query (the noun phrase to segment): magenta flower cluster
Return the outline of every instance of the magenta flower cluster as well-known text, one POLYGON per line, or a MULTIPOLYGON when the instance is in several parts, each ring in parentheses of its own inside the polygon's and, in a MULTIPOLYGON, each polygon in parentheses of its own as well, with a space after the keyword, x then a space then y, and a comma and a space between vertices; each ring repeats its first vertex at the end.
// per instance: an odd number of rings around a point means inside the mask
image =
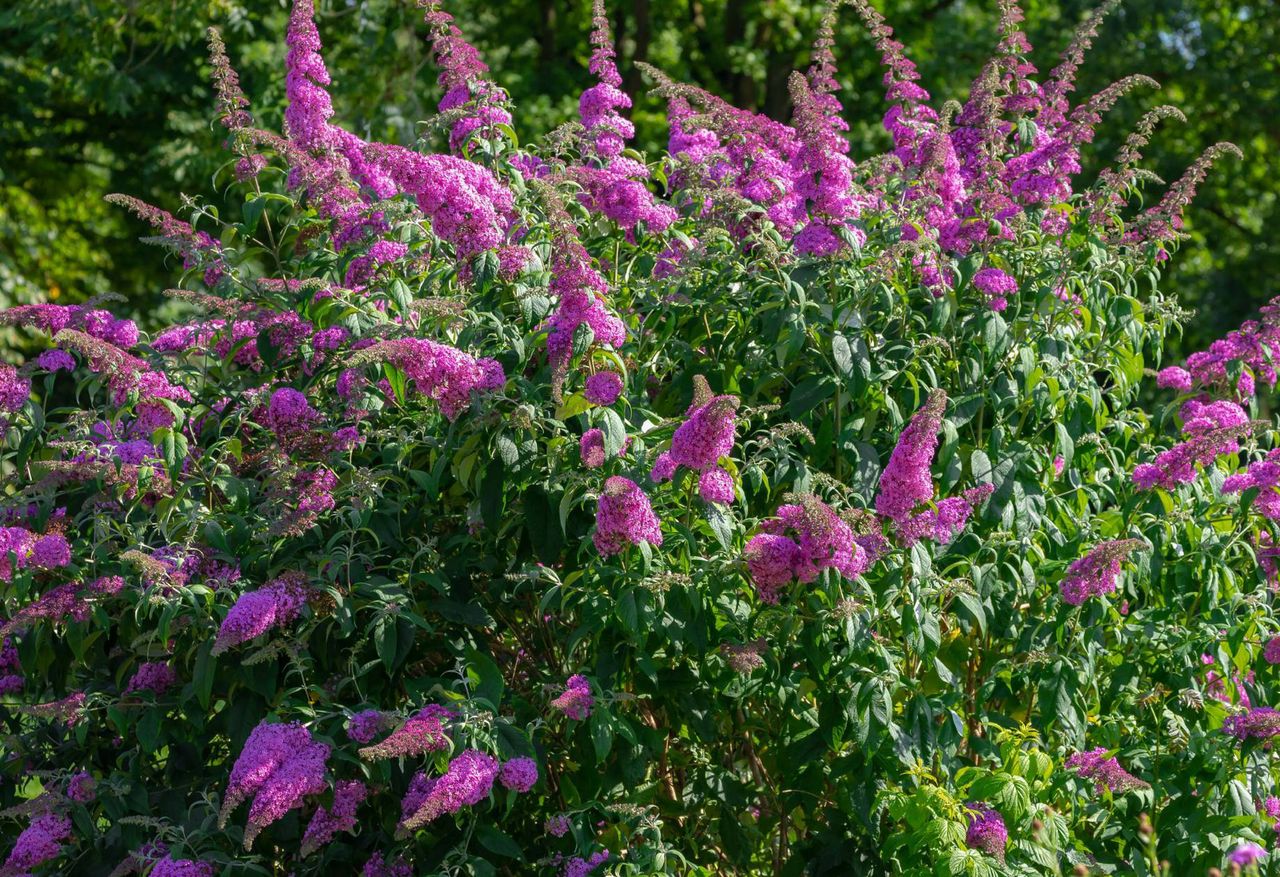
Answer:
POLYGON ((1222 727, 1223 733, 1234 737, 1241 741, 1252 739, 1259 740, 1268 740, 1280 734, 1280 710, 1268 707, 1248 707, 1246 713, 1228 716, 1224 721, 1222 727))
POLYGON ((1148 548, 1141 540, 1127 539, 1102 542, 1071 563, 1059 585, 1063 600, 1070 605, 1079 605, 1089 598, 1115 592, 1123 563, 1132 552, 1148 548))
POLYGON ((330 749, 327 745, 314 742, 309 731, 302 724, 264 722, 255 727, 246 741, 231 771, 219 815, 219 826, 224 826, 232 812, 244 801, 252 799, 244 836, 245 849, 249 849, 260 832, 291 810, 301 806, 307 796, 319 794, 327 788, 325 776, 330 749))
POLYGON ((499 779, 505 788, 521 793, 525 793, 531 790, 538 780, 538 770, 537 763, 534 759, 527 757, 516 757, 503 763, 499 772, 499 779))
POLYGON ((59 857, 62 851, 62 844, 70 838, 72 827, 71 821, 61 814, 50 812, 36 815, 18 837, 13 848, 3 864, 4 873, 17 875, 32 871, 38 867, 59 857))
POLYGON ((305 830, 302 842, 301 855, 307 856, 330 842, 338 833, 353 831, 356 827, 356 811, 368 794, 368 787, 361 781, 340 781, 335 785, 332 806, 318 808, 305 830))
MULTIPOLYGON (((1050 360, 1093 331, 1083 313, 1117 330, 1077 261, 1076 240, 1115 255, 1107 271, 1157 265, 1207 164, 1201 162, 1137 223, 1120 226, 1120 206, 1138 181, 1134 141, 1089 194, 1073 185, 1095 125, 1135 79, 1071 107, 1077 65, 1095 19, 1048 77, 1038 75, 1013 2, 1001 3, 1000 48, 954 113, 931 109, 915 68, 869 1, 852 0, 884 59, 890 155, 853 162, 834 55, 840 2, 828 4, 808 70, 790 77, 790 123, 769 119, 646 68, 669 109, 669 152, 653 164, 627 148, 636 135, 605 3, 593 3, 589 86, 578 99, 579 124, 557 130, 544 149, 516 143, 511 101, 438 0, 420 0, 439 77, 446 155, 365 139, 338 124, 313 0, 292 0, 286 41, 284 136, 259 129, 219 36, 209 38, 218 112, 232 155, 223 173, 259 212, 256 236, 198 206, 190 223, 126 195, 113 198, 152 227, 188 273, 170 294, 192 316, 149 337, 97 305, 23 305, 0 313, 0 324, 46 332, 49 347, 21 367, 0 363, 0 433, 19 479, 0 517, 0 694, 12 703, 11 772, 50 790, 20 811, 31 818, 4 865, 5 875, 79 868, 64 849, 76 825, 114 825, 95 845, 133 824, 144 781, 113 770, 181 772, 196 748, 225 780, 219 828, 245 803, 244 848, 276 825, 268 864, 284 872, 314 863, 370 877, 411 877, 416 866, 387 844, 392 823, 438 862, 455 833, 496 854, 521 827, 582 843, 540 861, 582 877, 654 839, 655 821, 577 784, 583 769, 614 781, 612 763, 656 734, 664 754, 633 778, 668 803, 694 802, 706 783, 685 739, 704 731, 673 711, 664 686, 702 703, 747 698, 722 724, 746 733, 710 760, 754 787, 784 786, 792 747, 756 746, 776 722, 826 725, 831 691, 861 739, 870 687, 842 688, 850 661, 899 656, 943 700, 963 648, 975 649, 961 718, 982 720, 1008 601, 1046 549, 1034 519, 1073 491, 1096 524, 1054 513, 1052 545, 1115 529, 1100 498, 1116 489, 1091 449, 1130 386, 1109 385, 1080 436, 1074 414, 1057 423, 1003 393, 1012 366, 990 341, 1006 315, 1009 339, 1050 360), (947 423, 947 393, 934 389, 904 427, 881 472, 874 443, 900 422, 905 384, 962 392, 947 423), (534 809, 496 831, 477 812, 499 783, 499 796, 534 809), (671 403, 696 367, 741 396, 714 393, 700 375, 681 418, 671 403), (408 780, 397 821, 375 818, 377 798, 408 780), (779 680, 803 680, 802 698, 750 704, 779 680), (897 603, 911 597, 929 647, 921 655, 897 603), (705 659, 692 690, 662 664, 705 659), (785 590, 826 577, 802 605, 779 606, 785 590), (1002 486, 983 532, 961 537, 997 488, 1002 486), (226 653, 274 633, 280 638, 246 655, 243 669, 226 653), (988 350, 950 344, 978 323, 988 350), (597 489, 591 553, 581 503, 597 489), (945 489, 931 471, 946 426, 945 489), (647 688, 617 676, 632 664, 657 682, 647 688), (502 697, 470 699, 473 674, 502 697), (549 683, 573 665, 600 675, 549 683), (764 607, 739 600, 745 573, 764 607), (885 581, 854 582, 884 559, 885 581), (1007 453, 987 474, 980 449, 1007 453), (728 332, 716 306, 740 307, 728 332), (554 460, 528 450, 550 436, 554 460)), ((1253 321, 1156 378, 1180 398, 1181 441, 1132 472, 1139 490, 1182 486, 1256 434, 1243 404, 1278 375, 1280 298, 1253 321)), ((1227 738, 1267 742, 1280 733, 1280 711, 1259 706, 1252 673, 1197 668, 1227 738)), ((170 877, 210 877, 230 856, 190 822, 131 853, 119 870, 170 877)), ((802 838, 826 824, 812 802, 762 795, 732 830, 803 861, 802 838)), ((1113 592, 1140 539, 1103 541, 1069 563, 1058 587, 1070 606, 1113 592)), ((1026 853, 992 805, 968 803, 963 854, 970 863, 1026 853)), ((1280 523, 1280 448, 1225 480, 1222 494, 1258 491, 1251 510, 1280 523)), ((1099 748, 1065 760, 1101 794, 1147 787, 1099 748)), ((1273 534, 1256 529, 1228 543, 1280 577, 1273 534)), ((164 804, 216 791, 193 776, 165 789, 164 804)), ((870 705, 873 720, 917 705, 889 692, 870 705)), ((1054 383, 1052 404, 1096 389, 1054 383)), ((1261 647, 1264 661, 1280 665, 1280 635, 1261 647)), ((884 784, 871 747, 867 785, 884 784)), ((905 737, 889 761, 915 754, 905 737)))
POLYGON ((456 813, 466 806, 473 806, 488 797, 499 772, 498 762, 493 757, 474 749, 467 749, 451 761, 445 774, 439 777, 429 777, 421 772, 416 774, 402 805, 401 829, 411 831, 432 821, 445 813, 456 813))
POLYGON ((551 701, 551 706, 559 711, 572 720, 583 721, 589 716, 594 703, 594 699, 589 681, 583 675, 573 675, 567 680, 564 691, 551 701))
MULTIPOLYGON (((412 757, 449 748, 449 740, 447 726, 454 715, 448 708, 434 704, 429 704, 407 720, 379 743, 362 748, 358 753, 366 760, 412 757)), ((367 713, 361 713, 366 717, 358 726, 354 718, 351 727, 361 734, 369 733, 371 740, 378 732, 370 728, 374 723, 367 713)), ((352 733, 353 739, 357 739, 356 733, 352 733)))
POLYGON ((795 580, 805 583, 813 582, 824 570, 833 569, 849 580, 863 573, 870 564, 868 552, 855 539, 851 527, 829 506, 814 496, 802 496, 798 502, 779 507, 776 517, 764 521, 759 528, 760 532, 747 543, 744 553, 752 580, 760 599, 769 603, 777 603, 780 588, 795 580))
POLYGON ((599 371, 589 376, 585 382, 584 397, 593 404, 603 406, 612 405, 619 397, 623 388, 623 379, 621 375, 612 371, 599 371))
POLYGON ((1197 474, 1196 465, 1209 466, 1220 456, 1239 452, 1238 439, 1250 431, 1250 422, 1247 414, 1238 404, 1225 400, 1206 402, 1193 399, 1187 401, 1181 409, 1182 431, 1186 439, 1156 456, 1153 462, 1138 465, 1133 471, 1133 481, 1140 490, 1148 490, 1157 487, 1172 490, 1195 479, 1197 474))
POLYGON ((695 381, 695 398, 686 412, 686 417, 673 434, 670 449, 659 454, 652 467, 651 478, 656 482, 671 480, 679 467, 685 467, 700 473, 699 490, 704 501, 728 504, 734 500, 732 476, 718 462, 731 453, 735 438, 737 397, 729 395, 713 396, 705 380, 700 377, 695 381))
POLYGON ((966 805, 969 815, 969 822, 966 833, 965 842, 969 848, 979 850, 1003 863, 1008 842, 1008 832, 1001 814, 996 810, 985 804, 972 802, 966 805))
POLYGON ((647 496, 639 486, 623 476, 612 476, 606 480, 597 503, 596 529, 592 539, 601 556, 606 557, 619 553, 629 545, 644 543, 659 547, 663 541, 660 522, 654 512, 647 496))
POLYGON ((213 645, 213 654, 219 654, 293 621, 299 614, 306 600, 306 585, 304 576, 294 573, 281 576, 259 589, 241 594, 222 622, 213 645))
POLYGON ((1108 757, 1104 748, 1095 749, 1076 753, 1067 758, 1065 766, 1075 772, 1081 778, 1094 780, 1097 794, 1107 791, 1118 794, 1138 789, 1149 788, 1148 784, 1124 770, 1115 757, 1108 757))
POLYGON ((934 494, 931 465, 938 446, 938 434, 947 402, 946 394, 939 390, 931 393, 926 402, 912 417, 902 432, 886 466, 881 474, 875 506, 877 512, 900 526, 905 524, 918 506, 931 500, 934 494))

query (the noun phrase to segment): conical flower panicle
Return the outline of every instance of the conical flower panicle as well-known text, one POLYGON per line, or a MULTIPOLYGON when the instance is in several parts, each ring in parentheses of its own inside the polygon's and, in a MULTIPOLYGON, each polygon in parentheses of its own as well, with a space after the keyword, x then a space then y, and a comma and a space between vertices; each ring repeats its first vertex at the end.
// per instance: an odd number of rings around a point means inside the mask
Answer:
POLYGON ((875 505, 878 513, 898 523, 904 522, 919 505, 932 499, 934 493, 931 468, 938 444, 938 435, 948 398, 943 390, 935 390, 930 394, 925 403, 913 416, 901 434, 880 479, 875 505))

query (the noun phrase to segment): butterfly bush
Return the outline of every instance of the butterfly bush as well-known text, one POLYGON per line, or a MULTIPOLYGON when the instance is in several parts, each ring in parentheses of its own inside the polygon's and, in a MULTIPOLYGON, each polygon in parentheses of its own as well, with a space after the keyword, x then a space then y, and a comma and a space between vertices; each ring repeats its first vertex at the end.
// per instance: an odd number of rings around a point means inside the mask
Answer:
MULTIPOLYGON (((0 313, 34 353, 0 363, 0 705, 4 874, 628 874, 1005 874, 1198 873, 1262 863, 1276 844, 1280 553, 1280 459, 1274 410, 1280 298, 1207 349, 1171 362, 1165 345, 1189 316, 1163 288, 1198 185, 1235 148, 1219 143, 1167 187, 1141 168, 1143 147, 1180 111, 1160 105, 1112 138, 1097 137, 1113 108, 1148 100, 1142 75, 1077 95, 1077 76, 1112 4, 1090 13, 1051 70, 1040 72, 1016 2, 999 0, 968 92, 937 101, 884 16, 863 0, 829 3, 815 20, 813 53, 789 79, 790 115, 769 119, 647 65, 638 70, 653 103, 633 92, 608 3, 594 3, 577 116, 542 140, 522 140, 520 110, 443 2, 421 0, 435 116, 415 144, 385 142, 344 122, 343 68, 325 59, 325 34, 348 21, 307 0, 293 0, 281 32, 283 127, 240 86, 233 43, 209 32, 210 109, 229 154, 216 182, 226 201, 110 199, 142 220, 175 273, 168 307, 141 316, 115 300, 23 305, 0 313), (853 144, 839 70, 870 52, 885 66, 878 151, 853 144), (661 155, 635 151, 633 112, 664 106, 670 136, 661 155)), ((406 31, 361 62, 393 63, 406 31)))

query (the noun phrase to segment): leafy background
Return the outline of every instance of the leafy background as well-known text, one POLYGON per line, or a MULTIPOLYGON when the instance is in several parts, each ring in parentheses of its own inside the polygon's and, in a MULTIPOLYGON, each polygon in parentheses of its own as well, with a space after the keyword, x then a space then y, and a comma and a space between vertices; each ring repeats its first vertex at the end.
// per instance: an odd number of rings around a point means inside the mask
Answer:
MULTIPOLYGON (((215 172, 227 159, 210 119, 211 95, 203 46, 204 27, 220 25, 261 121, 277 127, 282 113, 284 5, 280 0, 19 0, 0 11, 0 254, 0 306, 43 300, 71 302, 109 291, 129 300, 116 310, 142 319, 164 315, 159 298, 170 269, 134 242, 147 229, 100 199, 107 192, 122 191, 172 210, 180 207, 180 194, 213 198, 215 172)), ((1179 105, 1189 122, 1164 126, 1152 145, 1146 166, 1171 181, 1206 147, 1226 138, 1244 149, 1245 161, 1212 174, 1189 215, 1190 238, 1166 276, 1166 288, 1198 314, 1173 346, 1186 352, 1206 346, 1276 292, 1271 280, 1280 252, 1274 225, 1280 188, 1280 112, 1280 32, 1266 5, 1208 0, 1129 0, 1111 15, 1081 75, 1081 93, 1092 92, 1129 73, 1142 72, 1162 82, 1162 93, 1130 95, 1111 115, 1090 155, 1106 160, 1143 110, 1160 101, 1179 105)), ((783 120, 789 116, 786 76, 805 61, 822 5, 814 0, 627 0, 611 3, 627 92, 643 96, 647 86, 633 62, 645 59, 674 75, 783 120)), ((411 143, 438 100, 419 11, 405 0, 318 2, 338 114, 360 133, 380 139, 411 143)), ((528 140, 574 116, 576 96, 590 82, 586 68, 590 11, 588 0, 506 0, 499 4, 457 0, 447 5, 518 104, 517 129, 528 140)), ((951 0, 889 0, 879 3, 938 99, 961 96, 993 44, 994 4, 951 0)), ((877 122, 883 112, 880 59, 854 16, 844 17, 836 47, 856 157, 880 152, 889 141, 877 122)), ((1038 65, 1049 69, 1089 6, 1088 0, 1023 3, 1038 65)), ((666 142, 662 103, 646 95, 636 102, 637 144, 653 153, 666 142)))

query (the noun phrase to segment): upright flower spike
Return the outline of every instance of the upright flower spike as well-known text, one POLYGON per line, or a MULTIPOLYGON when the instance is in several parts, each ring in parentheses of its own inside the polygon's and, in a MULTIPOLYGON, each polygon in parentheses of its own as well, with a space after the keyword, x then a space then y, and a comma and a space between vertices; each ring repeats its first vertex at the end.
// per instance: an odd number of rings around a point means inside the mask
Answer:
POLYGON ((731 475, 719 465, 720 459, 731 454, 735 438, 736 412, 740 403, 735 395, 713 395, 704 376, 694 375, 694 398, 686 413, 686 420, 675 430, 670 448, 657 457, 651 470, 651 479, 656 482, 670 480, 680 466, 688 468, 700 474, 700 491, 707 502, 730 503, 733 499, 733 484, 731 475))
POLYGON ((617 69, 611 31, 603 0, 593 0, 592 15, 593 29, 590 38, 592 49, 589 70, 597 79, 597 84, 583 92, 579 100, 580 118, 589 138, 591 150, 595 157, 605 163, 619 155, 627 142, 635 135, 634 126, 620 114, 618 110, 631 109, 631 98, 621 91, 623 80, 617 69))
POLYGON ((807 75, 792 73, 790 88, 794 110, 793 125, 802 144, 791 163, 796 193, 805 199, 807 216, 804 227, 797 233, 793 243, 797 253, 823 258, 837 255, 849 247, 842 234, 854 236, 862 244, 866 234, 848 224, 859 216, 859 206, 853 194, 853 162, 848 156, 849 144, 843 133, 849 128, 841 116, 842 108, 836 94, 838 87, 833 50, 835 21, 842 0, 829 0, 813 50, 812 62, 807 75))
POLYGON ((648 170, 643 163, 621 155, 626 143, 635 136, 634 125, 619 112, 632 107, 631 99, 621 90, 622 80, 616 66, 612 37, 603 0, 594 0, 592 41, 593 51, 588 69, 597 77, 597 84, 583 92, 579 101, 579 114, 586 133, 586 145, 583 151, 583 165, 570 169, 569 175, 584 188, 579 198, 588 208, 613 220, 626 230, 630 240, 642 223, 650 232, 661 232, 671 225, 677 215, 672 207, 658 202, 646 186, 648 170))
POLYGON ((902 433, 881 476, 875 504, 878 513, 898 524, 904 523, 918 506, 931 500, 934 494, 931 467, 938 444, 938 434, 947 402, 947 396, 943 390, 934 390, 920 409, 915 413, 902 433))
POLYGON ((1050 73, 1042 88, 1037 123, 1050 132, 1065 124, 1070 107, 1068 97, 1074 90, 1076 76, 1086 54, 1091 47, 1107 14, 1118 5, 1119 0, 1103 0, 1077 29, 1073 38, 1061 56, 1061 62, 1050 73))
POLYGON ((327 89, 331 80, 320 52, 322 46, 319 33, 314 22, 314 6, 312 0, 294 0, 286 38, 286 93, 288 105, 285 111, 285 129, 290 138, 307 150, 327 149, 335 145, 335 138, 328 120, 335 114, 327 89))
POLYGON ((626 341, 626 326, 606 305, 607 282, 596 269, 578 234, 576 226, 553 186, 542 180, 532 180, 530 185, 541 201, 549 226, 552 250, 550 291, 557 301, 556 310, 548 320, 547 350, 552 372, 552 396, 559 402, 562 398, 562 390, 574 352, 575 336, 589 330, 591 340, 617 348, 626 341))
POLYGON ((417 5, 425 11, 424 19, 428 26, 433 58, 439 71, 438 81, 443 93, 438 109, 442 112, 457 114, 451 127, 449 143, 451 151, 458 153, 472 134, 478 131, 485 137, 491 139, 497 136, 499 125, 510 125, 512 121, 510 102, 507 93, 489 78, 489 69, 474 46, 467 41, 439 0, 418 0, 417 5))
POLYGON ((216 105, 220 120, 229 133, 229 146, 240 157, 236 164, 235 175, 238 181, 244 182, 257 176, 267 165, 267 156, 252 152, 253 141, 248 132, 253 126, 253 118, 248 109, 249 103, 240 86, 239 76, 231 64, 221 33, 216 27, 211 27, 206 31, 209 58, 216 97, 216 105))
MULTIPOLYGON (((384 171, 366 159, 364 141, 329 122, 334 113, 328 89, 331 80, 321 53, 322 43, 314 21, 315 13, 313 0, 294 0, 286 38, 286 93, 288 104, 285 113, 285 126, 289 139, 317 161, 321 174, 348 173, 357 181, 367 186, 380 198, 388 198, 396 193, 395 184, 384 171), (340 165, 334 166, 336 156, 341 156, 340 165)), ((359 224, 358 219, 347 210, 341 218, 340 226, 359 224)), ((350 209, 358 213, 364 202, 358 197, 350 209)))
POLYGON ((228 57, 226 47, 219 30, 215 26, 207 29, 207 38, 210 63, 217 101, 216 106, 220 120, 232 135, 252 125, 253 119, 248 111, 249 103, 240 86, 239 78, 228 57))
POLYGON ((914 158, 925 136, 934 130, 938 115, 925 103, 930 99, 929 92, 917 83, 921 77, 915 65, 905 54, 905 45, 893 38, 893 29, 887 25, 883 17, 868 0, 850 0, 850 4, 859 14, 881 53, 887 101, 892 105, 884 117, 884 126, 893 138, 896 156, 905 164, 909 164, 914 158))

